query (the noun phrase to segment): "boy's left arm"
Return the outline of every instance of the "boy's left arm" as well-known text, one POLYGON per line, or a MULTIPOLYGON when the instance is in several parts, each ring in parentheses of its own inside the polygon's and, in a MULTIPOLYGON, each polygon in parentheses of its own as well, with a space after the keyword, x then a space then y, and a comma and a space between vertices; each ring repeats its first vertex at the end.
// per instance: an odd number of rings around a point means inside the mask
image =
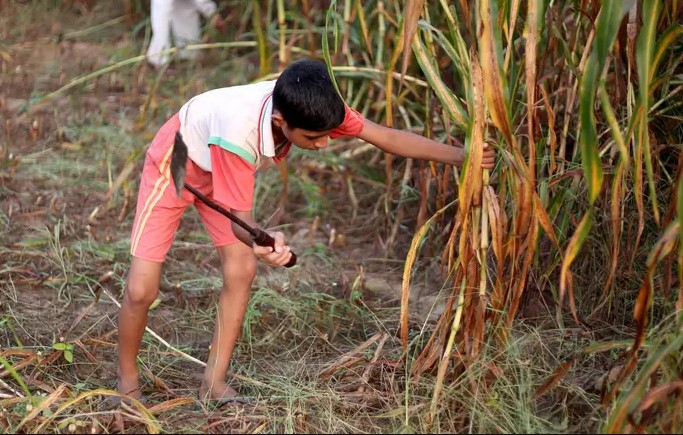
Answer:
MULTIPOLYGON (((376 146, 386 152, 392 154, 408 158, 436 161, 460 167, 464 161, 465 155, 464 148, 446 145, 414 133, 382 126, 370 121, 366 120, 363 128, 357 137, 376 146)), ((486 144, 481 167, 491 169, 495 162, 495 154, 486 144)))

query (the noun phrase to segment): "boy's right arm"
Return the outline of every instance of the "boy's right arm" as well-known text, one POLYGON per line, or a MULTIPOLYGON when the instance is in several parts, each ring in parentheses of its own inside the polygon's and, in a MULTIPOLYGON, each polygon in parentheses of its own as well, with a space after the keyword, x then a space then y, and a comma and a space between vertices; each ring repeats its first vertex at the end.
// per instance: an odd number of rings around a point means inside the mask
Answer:
MULTIPOLYGON (((255 172, 254 163, 245 159, 245 157, 223 149, 218 145, 210 145, 211 160, 213 172, 212 179, 214 200, 231 210, 232 213, 252 227, 258 227, 252 218, 253 195, 255 180, 255 172)), ((239 240, 252 248, 255 255, 262 261, 273 266, 283 266, 289 262, 291 256, 289 249, 285 244, 284 235, 278 232, 268 232, 275 240, 275 251, 270 247, 259 246, 254 244, 249 233, 236 223, 232 223, 232 228, 235 235, 239 240)))

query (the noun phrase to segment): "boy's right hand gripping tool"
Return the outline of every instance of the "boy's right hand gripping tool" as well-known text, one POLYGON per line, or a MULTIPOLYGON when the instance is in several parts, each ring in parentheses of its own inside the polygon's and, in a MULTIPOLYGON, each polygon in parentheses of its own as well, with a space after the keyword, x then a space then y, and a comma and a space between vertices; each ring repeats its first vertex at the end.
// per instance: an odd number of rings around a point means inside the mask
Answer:
MULTIPOLYGON (((171 175, 176 187, 177 196, 180 197, 183 187, 186 188, 209 207, 222 214, 245 229, 251 236, 254 243, 260 246, 268 246, 275 249, 275 239, 265 231, 259 228, 254 228, 229 211, 212 201, 194 188, 184 182, 185 171, 187 158, 187 148, 179 131, 176 134, 171 160, 171 175)), ((297 255, 292 251, 290 261, 284 266, 289 268, 295 265, 297 261, 297 255)))

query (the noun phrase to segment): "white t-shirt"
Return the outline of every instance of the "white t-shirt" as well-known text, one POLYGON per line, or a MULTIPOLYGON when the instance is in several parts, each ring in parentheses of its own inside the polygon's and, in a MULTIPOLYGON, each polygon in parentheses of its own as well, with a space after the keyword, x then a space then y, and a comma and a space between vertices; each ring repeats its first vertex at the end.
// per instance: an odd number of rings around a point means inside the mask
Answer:
POLYGON ((275 148, 272 133, 271 119, 272 111, 272 94, 275 84, 274 80, 239 86, 215 89, 196 96, 183 105, 179 112, 181 133, 188 149, 188 157, 205 171, 212 171, 209 144, 218 146, 239 156, 253 165, 256 171, 270 165, 275 154, 275 148))

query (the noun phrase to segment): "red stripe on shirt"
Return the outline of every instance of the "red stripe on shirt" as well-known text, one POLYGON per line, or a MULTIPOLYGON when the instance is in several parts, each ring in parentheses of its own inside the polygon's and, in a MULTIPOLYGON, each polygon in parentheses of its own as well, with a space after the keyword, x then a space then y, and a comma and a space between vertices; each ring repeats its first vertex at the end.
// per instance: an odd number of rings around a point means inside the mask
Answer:
POLYGON ((262 146, 263 148, 261 131, 264 113, 265 111, 265 106, 267 105, 268 99, 272 97, 272 92, 264 98, 260 111, 258 123, 258 130, 257 135, 258 138, 257 151, 259 154, 259 156, 262 155, 262 146))

